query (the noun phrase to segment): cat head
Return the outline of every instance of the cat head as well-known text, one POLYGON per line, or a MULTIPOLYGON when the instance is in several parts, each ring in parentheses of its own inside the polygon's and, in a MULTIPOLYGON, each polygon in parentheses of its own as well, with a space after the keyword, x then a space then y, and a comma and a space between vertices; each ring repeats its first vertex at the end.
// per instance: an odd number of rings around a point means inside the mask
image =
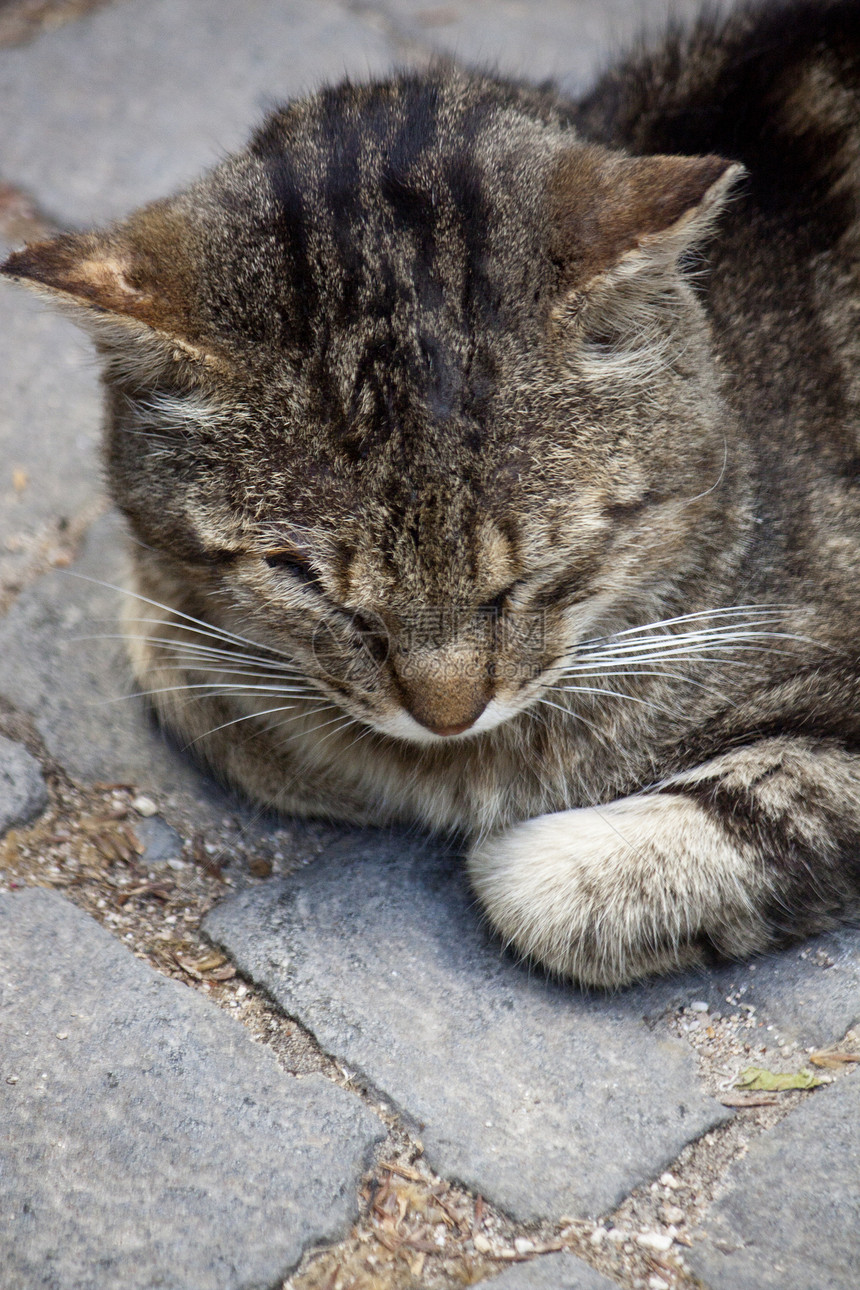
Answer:
POLYGON ((2 272, 49 294, 91 331, 103 360, 108 400, 106 455, 112 494, 152 559, 222 624, 290 655, 310 679, 352 713, 386 734, 430 742, 490 728, 522 710, 554 678, 582 636, 688 576, 692 531, 702 540, 719 520, 715 503, 700 500, 725 463, 723 415, 704 314, 679 263, 706 235, 742 168, 718 157, 629 157, 582 142, 564 119, 564 105, 536 91, 443 68, 374 84, 331 88, 271 115, 247 147, 179 196, 150 205, 105 232, 65 235, 11 255, 2 272))

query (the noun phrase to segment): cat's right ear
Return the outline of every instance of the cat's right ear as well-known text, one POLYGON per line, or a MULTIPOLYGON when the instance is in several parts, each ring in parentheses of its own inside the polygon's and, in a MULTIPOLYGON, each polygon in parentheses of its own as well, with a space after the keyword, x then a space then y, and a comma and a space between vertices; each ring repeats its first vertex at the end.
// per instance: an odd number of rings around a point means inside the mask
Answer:
POLYGON ((671 350, 663 321, 678 299, 683 280, 678 260, 712 231, 716 218, 745 168, 718 156, 659 156, 631 157, 594 146, 578 145, 561 155, 552 176, 549 191, 552 238, 550 253, 560 277, 550 320, 566 350, 584 376, 599 383, 609 379, 634 384, 648 383, 662 366, 671 350))
POLYGON ((11 255, 0 267, 0 272, 47 297, 93 335, 117 367, 139 376, 176 358, 209 363, 220 361, 195 322, 193 277, 181 230, 168 210, 155 207, 105 232, 64 234, 52 240, 29 245, 11 255))
POLYGON ((611 285, 640 279, 653 280, 673 272, 681 255, 709 234, 732 189, 745 172, 743 166, 716 155, 630 157, 593 146, 579 146, 561 155, 549 183, 554 257, 562 267, 564 289, 588 293, 598 284, 611 285))

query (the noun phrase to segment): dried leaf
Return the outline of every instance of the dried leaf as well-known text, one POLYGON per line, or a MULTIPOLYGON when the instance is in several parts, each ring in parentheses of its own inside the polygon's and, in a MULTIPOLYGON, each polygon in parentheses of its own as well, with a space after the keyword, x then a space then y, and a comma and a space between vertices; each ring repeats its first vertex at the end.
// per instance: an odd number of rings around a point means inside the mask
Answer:
POLYGON ((837 1069, 844 1063, 853 1063, 860 1062, 860 1054, 822 1051, 810 1054, 809 1061, 820 1068, 837 1069))
POLYGON ((173 890, 173 885, 160 886, 148 883, 144 883, 129 889, 125 893, 126 899, 133 896, 144 895, 163 901, 168 901, 173 890))
POLYGON ((824 1082, 812 1072, 806 1070, 794 1073, 774 1073, 764 1068, 749 1067, 738 1076, 736 1087, 754 1091, 782 1091, 814 1088, 824 1082))
POLYGON ((727 1094, 720 1097, 721 1104, 728 1107, 739 1108, 765 1106, 778 1104, 779 1098, 772 1094, 763 1094, 742 1092, 735 1094, 727 1094))
POLYGON ((233 965, 229 964, 208 973, 208 979, 220 982, 229 980, 237 975, 237 970, 233 965))
POLYGON ((402 1243, 410 1248, 426 1254, 439 1254, 441 1247, 434 1243, 422 1239, 415 1236, 409 1236, 404 1239, 402 1243))
POLYGON ((426 1181, 421 1173, 413 1168, 391 1161, 380 1162, 379 1168, 411 1180, 421 1182, 426 1181))
POLYGON ((226 956, 218 951, 212 951, 196 961, 195 965, 198 971, 203 972, 210 972, 215 969, 223 966, 227 961, 226 956))
POLYGON ((387 1249, 391 1252, 397 1252, 404 1243, 402 1239, 395 1232, 387 1233, 378 1229, 375 1234, 377 1240, 387 1249))
POLYGON ((204 973, 200 971, 198 967, 178 953, 174 951, 173 958, 182 970, 194 978, 201 981, 205 980, 204 973))

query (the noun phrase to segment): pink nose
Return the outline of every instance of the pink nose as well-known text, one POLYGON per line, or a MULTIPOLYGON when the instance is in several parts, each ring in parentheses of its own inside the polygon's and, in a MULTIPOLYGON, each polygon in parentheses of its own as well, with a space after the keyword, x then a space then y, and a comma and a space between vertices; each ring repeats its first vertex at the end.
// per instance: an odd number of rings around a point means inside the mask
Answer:
POLYGON ((473 726, 484 710, 487 705, 483 705, 479 711, 467 721, 456 724, 444 725, 437 725, 425 719, 415 718, 421 724, 434 733, 441 736, 452 736, 461 734, 473 726))
POLYGON ((465 732, 478 721, 493 695, 492 680, 486 675, 459 677, 437 666, 418 667, 414 665, 406 675, 395 665, 393 669, 393 676, 403 707, 417 722, 437 735, 451 737, 465 732))

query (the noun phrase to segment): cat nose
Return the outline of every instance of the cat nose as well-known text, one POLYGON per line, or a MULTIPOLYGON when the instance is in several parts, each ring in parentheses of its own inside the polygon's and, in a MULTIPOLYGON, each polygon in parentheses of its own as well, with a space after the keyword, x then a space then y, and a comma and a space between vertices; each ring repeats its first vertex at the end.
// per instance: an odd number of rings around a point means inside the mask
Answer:
POLYGON ((405 709, 418 723, 439 736, 455 736, 463 733, 476 723, 486 708, 492 696, 491 687, 488 678, 473 679, 440 676, 423 670, 421 674, 404 677, 402 673, 395 674, 401 701, 405 709))
POLYGON ((443 726, 435 724, 412 713, 416 720, 427 729, 440 736, 452 736, 461 734, 472 727, 486 708, 485 702, 474 716, 464 722, 443 726))

